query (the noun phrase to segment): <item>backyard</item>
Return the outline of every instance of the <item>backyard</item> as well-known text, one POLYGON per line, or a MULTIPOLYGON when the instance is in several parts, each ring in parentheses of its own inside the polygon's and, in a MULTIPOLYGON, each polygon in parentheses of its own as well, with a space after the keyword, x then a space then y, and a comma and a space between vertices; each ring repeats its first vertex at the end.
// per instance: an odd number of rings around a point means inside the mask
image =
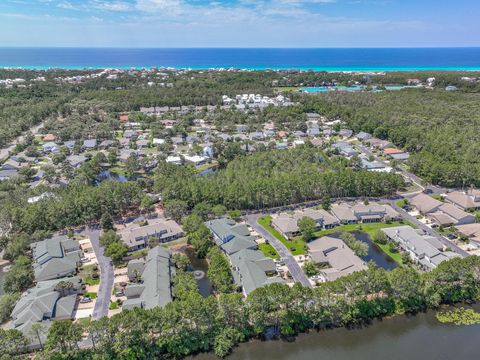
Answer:
POLYGON ((302 237, 297 237, 290 240, 285 238, 284 236, 270 225, 272 217, 269 215, 258 218, 260 219, 256 222, 264 228, 273 236, 285 245, 290 251, 293 255, 304 255, 306 252, 306 243, 302 237))

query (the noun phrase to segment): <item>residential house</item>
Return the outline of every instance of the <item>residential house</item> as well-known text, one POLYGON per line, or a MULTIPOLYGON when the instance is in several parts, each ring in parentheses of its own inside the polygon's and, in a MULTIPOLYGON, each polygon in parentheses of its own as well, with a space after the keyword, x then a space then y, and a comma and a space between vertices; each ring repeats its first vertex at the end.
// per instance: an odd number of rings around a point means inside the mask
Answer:
POLYGON ((363 223, 367 223, 380 222, 386 220, 394 220, 400 218, 400 216, 391 206, 387 205, 382 205, 374 203, 366 204, 357 204, 352 207, 353 213, 357 218, 359 222, 363 223))
POLYGON ((458 207, 450 203, 443 203, 436 211, 426 214, 426 217, 441 226, 459 225, 475 223, 476 219, 474 214, 468 213, 464 211, 458 207))
POLYGON ((176 136, 174 137, 172 137, 171 140, 174 145, 179 145, 183 144, 184 141, 182 137, 176 136))
POLYGON ((105 140, 100 143, 99 148, 106 149, 112 146, 113 144, 114 146, 114 141, 112 140, 105 140))
POLYGON ((87 158, 83 155, 71 155, 66 158, 68 162, 72 167, 77 168, 87 161, 87 158))
POLYGON ((455 191, 448 193, 445 200, 463 209, 464 210, 468 210, 472 211, 476 210, 480 210, 480 189, 470 189, 466 191, 455 191))
POLYGON ((449 251, 445 251, 444 245, 435 238, 425 234, 420 230, 416 230, 408 226, 400 226, 398 227, 394 227, 381 229, 382 232, 392 241, 398 244, 403 251, 405 251, 410 255, 411 259, 418 263, 425 269, 430 270, 434 268, 442 262, 460 255, 449 251))
POLYGON ((133 137, 139 136, 138 135, 137 131, 133 130, 125 130, 123 134, 124 138, 129 139, 133 137))
POLYGON ((43 143, 42 148, 43 152, 47 153, 50 152, 55 152, 59 150, 58 145, 56 143, 52 142, 48 142, 44 144, 43 143))
POLYGON ((368 133, 364 132, 359 132, 356 136, 356 137, 359 141, 363 142, 372 138, 372 135, 368 133))
POLYGON ((186 138, 187 145, 188 144, 192 144, 201 142, 200 141, 200 139, 195 135, 188 135, 186 138))
POLYGON ((340 277, 351 274, 354 272, 365 270, 368 268, 367 264, 361 259, 347 246, 343 240, 329 236, 325 236, 308 243, 308 254, 313 262, 318 265, 322 265, 322 269, 320 270, 320 274, 325 281, 332 281, 337 279, 340 277))
POLYGON ((311 127, 313 128, 308 128, 307 131, 307 135, 310 137, 315 137, 320 135, 320 129, 317 127, 311 127))
POLYGON ((307 208, 303 210, 298 210, 292 213, 280 213, 279 215, 272 218, 271 225, 283 235, 284 237, 289 238, 299 234, 300 230, 298 226, 298 221, 304 217, 310 218, 314 220, 316 225, 317 230, 324 228, 329 229, 334 227, 339 224, 339 221, 325 210, 321 209, 307 208))
POLYGON ((343 203, 334 203, 331 207, 331 211, 334 216, 338 219, 341 224, 353 224, 358 222, 358 219, 350 205, 343 203))
POLYGON ((204 156, 196 155, 184 155, 184 157, 185 161, 191 163, 195 166, 199 166, 204 164, 206 163, 208 158, 204 156))
POLYGON ((473 241, 477 243, 480 243, 480 223, 471 223, 473 224, 469 224, 459 225, 455 226, 458 232, 467 237, 471 241, 473 241))
POLYGON ((142 149, 148 147, 149 143, 149 141, 145 139, 139 139, 141 140, 137 140, 136 143, 138 149, 142 149))
POLYGON ((277 276, 276 266, 273 260, 264 256, 262 252, 258 250, 247 249, 243 249, 230 255, 230 260, 232 267, 232 274, 236 285, 242 289, 242 293, 246 297, 253 291, 258 288, 274 283, 284 283, 283 279, 277 276))
POLYGON ((317 121, 321 120, 321 116, 317 113, 306 113, 307 120, 310 121, 317 121))
POLYGON ((441 226, 459 225, 473 223, 475 222, 475 216, 462 210, 462 209, 450 203, 444 203, 429 196, 424 194, 419 194, 410 200, 410 204, 432 221, 441 226))
POLYGON ((128 247, 130 251, 141 249, 146 247, 150 238, 154 238, 160 243, 166 243, 181 238, 184 234, 183 230, 176 221, 158 218, 154 219, 149 219, 146 224, 138 223, 134 223, 128 224, 125 228, 120 230, 119 234, 122 240, 128 247))
POLYGON ((11 170, 0 170, 0 181, 2 181, 11 179, 17 175, 18 171, 13 169, 11 170))
POLYGON ((135 308, 150 309, 157 307, 163 307, 172 301, 172 281, 175 274, 175 267, 171 259, 170 250, 161 246, 157 246, 150 250, 144 260, 131 260, 128 264, 127 271, 129 279, 135 282, 127 285, 125 292, 127 299, 122 305, 122 310, 127 310, 135 308))
POLYGON ((171 163, 177 165, 181 165, 182 163, 182 158, 179 156, 168 156, 165 161, 168 163, 171 163))
POLYGON ((314 138, 310 141, 312 145, 312 146, 317 147, 321 147, 323 145, 324 141, 322 139, 318 138, 314 138))
POLYGON ((393 145, 388 141, 375 138, 371 138, 367 140, 367 143, 371 146, 369 147, 380 149, 384 149, 393 145))
POLYGON ((53 142, 58 138, 53 134, 50 133, 43 136, 43 141, 46 142, 53 142))
POLYGON ((36 281, 42 281, 55 279, 75 274, 83 254, 78 241, 64 236, 57 236, 31 244, 33 263, 33 268, 36 281))
POLYGON ((153 145, 157 145, 155 146, 161 145, 165 143, 165 140, 160 138, 153 138, 153 145))
MULTIPOLYGON (((40 323, 43 327, 48 329, 52 320, 60 320, 73 319, 77 295, 83 290, 81 280, 77 277, 71 277, 45 281, 40 281, 32 288, 23 294, 16 304, 11 314, 12 321, 10 325, 12 329, 20 330, 24 336, 31 337, 30 331, 33 324, 40 323), (68 289, 59 289, 57 285, 62 282, 72 283, 72 287, 68 289)), ((43 342, 47 334, 41 334, 43 342)), ((34 342, 39 339, 31 338, 34 342)))
POLYGON ((225 217, 208 221, 205 224, 213 234, 215 243, 228 255, 232 254, 244 249, 249 249, 254 250, 258 248, 258 246, 254 238, 251 236, 250 231, 245 224, 238 224, 233 220, 225 217))
POLYGON ((97 144, 97 140, 95 139, 86 139, 88 140, 84 140, 83 144, 83 148, 86 150, 91 150, 96 148, 97 144))
POLYGON ((352 137, 353 133, 353 131, 349 129, 341 129, 340 131, 339 129, 338 135, 339 135, 344 138, 348 138, 352 137))
POLYGON ((436 211, 443 204, 442 202, 427 195, 422 193, 419 194, 415 196, 409 201, 411 205, 415 207, 420 213, 425 214, 436 211))

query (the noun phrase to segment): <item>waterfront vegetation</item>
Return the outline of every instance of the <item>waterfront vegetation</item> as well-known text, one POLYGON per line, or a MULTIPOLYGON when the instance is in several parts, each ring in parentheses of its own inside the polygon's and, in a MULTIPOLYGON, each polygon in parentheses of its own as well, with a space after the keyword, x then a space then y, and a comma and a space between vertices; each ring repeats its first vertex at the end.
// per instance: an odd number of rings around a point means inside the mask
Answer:
POLYGON ((480 314, 473 309, 467 309, 463 307, 451 310, 441 311, 436 313, 436 317, 441 323, 445 323, 449 324, 452 323, 456 325, 471 325, 480 324, 480 314))
POLYGON ((272 218, 269 214, 265 216, 261 217, 257 220, 258 224, 264 228, 273 236, 285 245, 286 248, 290 250, 293 255, 305 255, 307 246, 302 237, 296 237, 292 239, 287 239, 279 232, 271 226, 271 222, 272 218))
MULTIPOLYGON (((143 359, 163 357, 180 358, 190 354, 212 350, 219 356, 225 356, 239 343, 252 338, 261 338, 268 332, 290 339, 299 333, 312 329, 327 329, 333 327, 351 326, 369 323, 372 319, 381 318, 403 313, 414 313, 430 308, 437 309, 440 305, 479 300, 480 293, 480 258, 472 256, 464 259, 455 259, 442 263, 430 273, 419 273, 412 268, 400 267, 388 272, 383 269, 374 267, 322 284, 313 289, 297 284, 291 288, 286 285, 274 284, 255 290, 244 301, 239 293, 219 293, 217 297, 211 296, 204 298, 196 291, 192 291, 182 300, 169 303, 163 308, 129 310, 113 316, 90 322, 85 328, 70 321, 58 321, 50 328, 44 353, 46 357, 62 359, 131 358, 143 359), (96 343, 92 349, 78 349, 77 345, 81 340, 83 331, 96 343)), ((11 330, 0 332, 0 341, 21 344, 21 333, 11 330)))

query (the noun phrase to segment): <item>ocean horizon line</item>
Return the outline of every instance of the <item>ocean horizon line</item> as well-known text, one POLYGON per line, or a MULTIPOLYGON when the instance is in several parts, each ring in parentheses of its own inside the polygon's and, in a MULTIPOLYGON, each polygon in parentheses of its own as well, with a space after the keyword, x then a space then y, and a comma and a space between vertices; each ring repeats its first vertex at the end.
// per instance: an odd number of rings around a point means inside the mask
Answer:
POLYGON ((45 71, 58 69, 63 70, 100 70, 109 69, 130 70, 134 69, 136 70, 158 68, 162 69, 189 70, 201 71, 212 70, 227 70, 231 69, 243 71, 286 71, 290 70, 297 71, 332 72, 362 73, 367 72, 371 73, 376 72, 426 72, 430 71, 475 72, 480 71, 480 66, 468 67, 392 67, 370 68, 364 68, 358 67, 354 68, 342 67, 299 67, 294 65, 290 66, 274 67, 242 67, 231 65, 218 66, 214 65, 210 66, 180 66, 158 65, 124 65, 120 66, 108 65, 93 65, 89 66, 79 65, 66 65, 62 66, 56 65, 47 65, 43 66, 33 65, 20 65, 16 66, 10 65, 0 65, 0 69, 7 70, 20 70, 45 71))
POLYGON ((286 70, 338 72, 387 72, 410 71, 480 71, 480 48, 276 48, 74 48, 47 48, 43 47, 31 48, 12 48, 0 47, 0 68, 19 68, 36 70, 59 69, 95 69, 116 68, 120 69, 165 68, 204 70, 214 69, 273 70, 286 70))

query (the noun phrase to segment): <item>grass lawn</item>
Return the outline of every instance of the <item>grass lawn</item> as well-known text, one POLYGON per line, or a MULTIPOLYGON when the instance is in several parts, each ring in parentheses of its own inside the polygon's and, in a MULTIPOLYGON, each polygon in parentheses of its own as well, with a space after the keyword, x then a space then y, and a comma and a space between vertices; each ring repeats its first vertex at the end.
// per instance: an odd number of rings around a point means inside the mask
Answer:
POLYGON ((110 310, 114 310, 119 309, 119 305, 118 302, 110 302, 109 310, 110 308, 110 310))
POLYGON ((168 248, 172 246, 182 245, 186 245, 188 244, 187 237, 183 237, 169 242, 163 243, 160 245, 166 248, 168 248))
POLYGON ((85 284, 90 285, 98 285, 100 282, 99 274, 98 270, 97 270, 95 270, 96 266, 97 268, 98 269, 97 265, 87 265, 80 269, 78 276, 82 279, 85 284), (96 273, 99 276, 95 277, 92 275, 96 273))
POLYGON ((97 293, 95 292, 89 292, 85 293, 85 296, 91 298, 89 299, 93 299, 92 300, 97 298, 97 293))
POLYGON ((406 199, 400 199, 402 200, 398 200, 396 203, 397 206, 401 208, 406 205, 408 204, 408 200, 406 199))
POLYGON ((121 175, 126 176, 126 172, 124 168, 123 167, 115 166, 110 168, 110 172, 115 173, 119 175, 121 175))
POLYGON ((91 321, 91 318, 89 317, 84 317, 86 318, 81 318, 77 320, 78 323, 84 327, 88 326, 91 321))
POLYGON ((270 225, 271 216, 267 215, 258 219, 258 224, 265 228, 269 233, 283 243, 290 251, 294 255, 303 255, 306 253, 305 249, 306 245, 305 241, 300 237, 295 238, 291 240, 285 238, 276 230, 270 225), (291 249, 294 248, 294 250, 291 249))
POLYGON ((261 244, 259 244, 259 250, 267 257, 269 257, 273 259, 277 259, 281 257, 279 255, 273 247, 272 245, 264 243, 261 244))
POLYGON ((444 201, 444 197, 442 195, 438 194, 432 194, 431 197, 439 201, 443 201, 442 202, 444 201))
POLYGON ((348 232, 355 231, 362 231, 368 234, 372 238, 379 229, 399 226, 408 225, 416 229, 416 225, 406 220, 404 220, 401 222, 384 223, 382 222, 377 223, 357 224, 343 225, 332 229, 324 230, 316 232, 314 236, 319 237, 329 235, 335 233, 346 231, 348 232))
POLYGON ((378 247, 382 249, 382 251, 383 251, 398 264, 401 265, 403 265, 402 257, 400 252, 392 252, 390 251, 390 247, 388 243, 387 244, 383 244, 375 243, 378 247))

